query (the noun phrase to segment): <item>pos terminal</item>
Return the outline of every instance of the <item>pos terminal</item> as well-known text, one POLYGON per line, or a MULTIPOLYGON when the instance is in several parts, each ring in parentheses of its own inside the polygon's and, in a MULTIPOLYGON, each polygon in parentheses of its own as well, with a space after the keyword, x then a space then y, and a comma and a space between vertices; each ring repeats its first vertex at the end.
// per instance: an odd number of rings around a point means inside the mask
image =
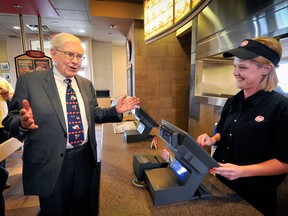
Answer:
POLYGON ((164 120, 162 120, 162 124, 159 128, 160 137, 165 141, 167 146, 174 154, 175 158, 169 167, 145 170, 146 183, 153 200, 154 205, 160 205, 177 202, 202 198, 211 196, 211 194, 205 186, 201 183, 204 177, 211 168, 220 166, 188 133, 187 133, 164 120))
POLYGON ((146 112, 145 112, 143 108, 139 107, 135 109, 135 119, 139 121, 140 123, 136 130, 125 130, 124 135, 124 139, 126 143, 137 142, 143 141, 147 140, 151 131, 153 127, 159 127, 158 123, 146 112))

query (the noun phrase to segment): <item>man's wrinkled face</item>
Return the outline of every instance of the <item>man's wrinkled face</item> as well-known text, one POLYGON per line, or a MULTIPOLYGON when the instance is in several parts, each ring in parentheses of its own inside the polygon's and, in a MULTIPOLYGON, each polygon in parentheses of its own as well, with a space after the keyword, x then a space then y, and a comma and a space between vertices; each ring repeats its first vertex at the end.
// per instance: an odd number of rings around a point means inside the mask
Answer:
POLYGON ((71 78, 75 76, 80 68, 82 63, 82 57, 84 53, 83 49, 80 43, 74 42, 67 42, 69 43, 65 43, 63 46, 56 48, 58 49, 51 49, 51 55, 57 69, 63 76, 67 78, 71 78))

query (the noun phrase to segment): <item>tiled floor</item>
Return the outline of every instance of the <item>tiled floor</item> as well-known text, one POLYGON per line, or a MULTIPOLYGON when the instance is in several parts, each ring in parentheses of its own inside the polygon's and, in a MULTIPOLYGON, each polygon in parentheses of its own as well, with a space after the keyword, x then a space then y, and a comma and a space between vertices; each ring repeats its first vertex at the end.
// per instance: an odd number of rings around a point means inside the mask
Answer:
MULTIPOLYGON (((6 212, 5 210, 5 216, 37 216, 39 209, 39 201, 37 196, 26 196, 23 194, 22 179, 22 149, 19 149, 11 155, 6 159, 6 168, 9 173, 8 181, 11 185, 11 187, 7 189, 3 192, 5 203, 6 212)), ((100 125, 96 125, 96 133, 97 143, 100 144, 102 135, 102 125, 98 124, 100 125)))
POLYGON ((33 216, 38 214, 39 210, 39 202, 37 196, 27 196, 23 195, 22 180, 22 151, 20 148, 6 159, 6 168, 9 173, 8 181, 11 185, 11 187, 3 191, 5 202, 5 206, 6 210, 5 212, 5 216, 33 216))

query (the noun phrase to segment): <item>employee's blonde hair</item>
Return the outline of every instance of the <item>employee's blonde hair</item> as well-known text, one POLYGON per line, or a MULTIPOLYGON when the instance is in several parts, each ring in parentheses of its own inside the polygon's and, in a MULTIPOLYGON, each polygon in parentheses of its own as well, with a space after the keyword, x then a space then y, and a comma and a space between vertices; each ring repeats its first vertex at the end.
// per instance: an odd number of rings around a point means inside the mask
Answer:
MULTIPOLYGON (((260 56, 257 57, 252 60, 257 63, 256 64, 263 66, 268 64, 272 66, 272 68, 270 72, 265 76, 264 75, 263 79, 260 84, 260 89, 267 91, 271 91, 275 89, 278 83, 278 78, 276 73, 276 69, 273 63, 264 57, 260 56)), ((282 48, 280 43, 277 39, 270 37, 266 37, 262 36, 252 39, 254 40, 261 43, 265 45, 276 52, 280 57, 281 59, 282 53, 282 48)))

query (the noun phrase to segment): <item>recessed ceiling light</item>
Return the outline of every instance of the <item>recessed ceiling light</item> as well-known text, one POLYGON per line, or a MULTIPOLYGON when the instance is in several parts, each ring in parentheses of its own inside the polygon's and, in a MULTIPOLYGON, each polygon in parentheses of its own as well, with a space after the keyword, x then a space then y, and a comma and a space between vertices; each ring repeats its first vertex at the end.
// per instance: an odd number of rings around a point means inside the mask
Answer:
MULTIPOLYGON (((38 31, 38 25, 30 25, 26 24, 27 29, 28 28, 33 32, 38 31)), ((49 30, 48 26, 44 25, 42 25, 42 29, 47 32, 49 32, 49 30)))
POLYGON ((85 33, 85 30, 79 30, 80 33, 85 33))
POLYGON ((20 29, 20 27, 18 26, 13 26, 14 29, 20 29))
POLYGON ((59 24, 57 21, 55 21, 51 23, 54 24, 56 25, 59 24))
POLYGON ((15 8, 21 9, 23 7, 21 5, 15 4, 12 6, 15 8))

